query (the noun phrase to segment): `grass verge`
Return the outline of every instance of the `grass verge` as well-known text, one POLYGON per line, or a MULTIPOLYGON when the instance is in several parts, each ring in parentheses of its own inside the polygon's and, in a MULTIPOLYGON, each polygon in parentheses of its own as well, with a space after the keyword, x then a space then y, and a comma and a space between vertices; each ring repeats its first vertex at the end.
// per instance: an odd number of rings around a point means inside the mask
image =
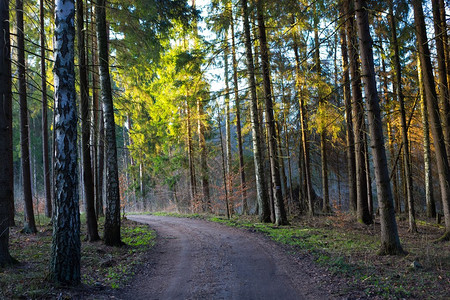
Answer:
MULTIPOLYGON (((18 260, 20 264, 0 269, 0 299, 44 299, 57 298, 61 299, 82 298, 94 291, 100 291, 112 288, 118 288, 124 286, 129 278, 133 277, 135 267, 144 261, 146 252, 155 244, 156 233, 146 225, 127 220, 122 220, 121 236, 123 241, 126 245, 122 247, 106 247, 102 241, 89 243, 83 240, 86 232, 85 227, 85 220, 82 214, 81 278, 81 286, 73 288, 55 287, 54 283, 48 281, 50 254, 51 250, 52 230, 49 219, 39 216, 38 233, 33 235, 20 233, 22 223, 17 222, 18 226, 11 228, 10 239, 10 251, 12 256, 18 260)), ((101 236, 103 229, 103 220, 99 219, 99 228, 101 236)))
MULTIPOLYGON (((331 274, 341 278, 347 283, 340 297, 354 290, 364 291, 365 296, 370 298, 389 299, 415 298, 422 299, 450 299, 450 248, 449 243, 433 243, 442 233, 442 228, 425 220, 417 221, 419 234, 409 234, 407 221, 399 220, 399 232, 402 244, 408 255, 404 256, 380 256, 376 254, 380 246, 380 226, 377 222, 369 227, 356 222, 351 215, 341 213, 334 216, 306 218, 292 221, 290 226, 275 226, 271 224, 259 223, 255 217, 242 216, 233 218, 229 220, 219 216, 189 215, 190 218, 203 218, 207 220, 264 234, 276 242, 286 246, 291 253, 300 258, 305 255, 311 255, 315 262, 328 270, 331 274)), ((159 215, 166 215, 178 217, 187 217, 179 214, 156 213, 159 215)))

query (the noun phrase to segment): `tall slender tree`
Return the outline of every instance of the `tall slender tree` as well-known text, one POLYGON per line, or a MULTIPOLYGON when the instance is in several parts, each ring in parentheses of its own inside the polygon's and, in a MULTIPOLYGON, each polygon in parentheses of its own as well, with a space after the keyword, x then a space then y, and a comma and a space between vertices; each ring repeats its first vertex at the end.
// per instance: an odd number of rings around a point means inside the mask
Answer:
POLYGON ((436 218, 436 207, 433 189, 433 183, 431 165, 431 158, 430 135, 430 128, 428 117, 428 112, 427 103, 425 99, 420 59, 418 59, 418 70, 419 88, 421 100, 421 111, 423 130, 423 142, 424 160, 425 190, 425 194, 427 210, 427 217, 432 218, 436 218))
POLYGON ((21 159, 25 212, 25 219, 23 231, 29 233, 36 233, 37 229, 35 223, 32 194, 30 156, 29 131, 28 113, 27 94, 26 69, 25 52, 24 25, 23 0, 16 0, 16 12, 17 34, 17 44, 18 50, 17 54, 18 64, 18 88, 20 111, 20 123, 21 159))
POLYGON ((357 203, 356 212, 358 221, 365 224, 371 224, 372 222, 368 207, 367 180, 366 174, 364 142, 365 129, 364 110, 362 98, 361 83, 357 50, 357 42, 356 38, 353 0, 346 0, 344 3, 344 7, 347 17, 346 25, 347 41, 347 46, 351 78, 352 96, 352 101, 353 125, 355 136, 355 150, 356 172, 357 198, 357 203))
POLYGON ((118 172, 117 153, 114 113, 111 84, 109 69, 109 63, 108 42, 106 18, 106 0, 97 0, 95 9, 96 11, 97 33, 99 62, 100 68, 100 82, 103 111, 103 115, 105 127, 105 139, 106 187, 106 205, 104 235, 104 241, 106 245, 113 246, 122 246, 120 230, 120 198, 118 172))
POLYGON ((13 176, 11 176, 13 164, 12 161, 12 143, 11 139, 12 135, 12 103, 11 80, 10 40, 9 5, 9 0, 0 0, 0 49, 3 49, 0 52, 0 154, 3 159, 0 165, 0 267, 10 264, 14 261, 9 252, 9 234, 10 218, 15 218, 10 213, 10 209, 11 201, 14 201, 13 176))
POLYGON ((89 101, 88 78, 88 73, 86 55, 85 35, 84 6, 82 0, 78 0, 76 4, 77 34, 79 71, 80 93, 81 126, 82 134, 81 149, 82 147, 83 179, 84 192, 86 207, 87 237, 89 241, 95 241, 100 239, 97 226, 97 220, 95 212, 95 201, 94 180, 92 172, 90 140, 90 118, 89 101))
POLYGON ((372 40, 369 27, 368 10, 365 0, 355 0, 355 6, 357 21, 362 71, 368 116, 370 134, 373 159, 377 189, 377 194, 380 211, 381 235, 381 254, 403 254, 404 252, 400 243, 395 216, 393 199, 391 189, 387 164, 382 126, 381 113, 376 85, 373 55, 372 40))
POLYGON ((243 17, 243 24, 246 58, 248 83, 250 90, 250 111, 252 134, 252 141, 254 157, 255 171, 258 207, 258 213, 260 221, 265 222, 270 222, 270 213, 268 197, 266 187, 263 163, 263 156, 260 136, 260 125, 258 113, 254 63, 253 61, 252 44, 249 20, 249 9, 247 0, 241 0, 241 5, 243 17))
POLYGON ((45 214, 48 218, 52 216, 52 202, 51 189, 50 178, 51 180, 50 171, 49 150, 48 119, 48 111, 47 88, 46 65, 46 47, 45 43, 46 39, 45 32, 45 18, 44 1, 40 0, 40 44, 41 66, 41 78, 42 100, 42 133, 43 167, 44 182, 45 202, 46 203, 45 210, 45 214))
POLYGON ((55 0, 55 32, 54 55, 55 62, 54 73, 55 97, 55 160, 54 164, 55 184, 55 214, 53 224, 52 247, 50 263, 51 278, 57 282, 70 285, 76 285, 80 283, 80 269, 81 251, 78 183, 77 160, 77 118, 74 63, 74 46, 75 30, 74 26, 75 8, 73 0, 55 0))
POLYGON ((438 172, 440 187, 445 223, 445 233, 440 239, 450 241, 450 172, 448 159, 446 151, 444 136, 440 120, 439 109, 431 60, 427 37, 425 21, 422 3, 420 0, 412 0, 416 33, 424 87, 431 130, 435 147, 438 172))
POLYGON ((274 114, 271 84, 269 65, 269 50, 267 44, 265 20, 264 19, 264 0, 258 0, 256 4, 257 8, 257 15, 259 39, 260 43, 261 57, 265 105, 265 115, 268 133, 269 156, 272 179, 272 185, 274 200, 275 224, 278 225, 284 225, 288 224, 283 198, 281 186, 280 171, 280 167, 278 153, 277 137, 274 114))
POLYGON ((409 231, 413 232, 417 232, 417 228, 415 220, 415 214, 413 196, 413 187, 411 169, 411 164, 409 144, 408 133, 408 126, 406 120, 405 104, 402 83, 402 72, 400 62, 400 54, 397 36, 397 29, 392 0, 389 0, 389 17, 391 32, 391 40, 393 51, 394 64, 396 88, 396 96, 399 102, 400 108, 403 151, 404 169, 406 182, 406 196, 408 204, 409 227, 409 231))

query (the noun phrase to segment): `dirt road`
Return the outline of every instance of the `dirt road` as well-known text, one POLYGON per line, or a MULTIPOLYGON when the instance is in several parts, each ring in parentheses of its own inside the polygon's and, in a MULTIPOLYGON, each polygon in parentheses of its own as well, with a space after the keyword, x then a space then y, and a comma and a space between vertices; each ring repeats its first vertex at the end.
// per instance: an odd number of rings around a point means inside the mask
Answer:
POLYGON ((138 222, 149 224, 158 234, 157 245, 150 254, 148 263, 135 278, 129 287, 122 292, 119 298, 136 300, 141 299, 325 299, 333 298, 323 289, 319 288, 318 278, 311 275, 311 262, 295 260, 277 245, 261 235, 243 230, 201 220, 154 216, 136 216, 128 216, 128 218, 138 222))

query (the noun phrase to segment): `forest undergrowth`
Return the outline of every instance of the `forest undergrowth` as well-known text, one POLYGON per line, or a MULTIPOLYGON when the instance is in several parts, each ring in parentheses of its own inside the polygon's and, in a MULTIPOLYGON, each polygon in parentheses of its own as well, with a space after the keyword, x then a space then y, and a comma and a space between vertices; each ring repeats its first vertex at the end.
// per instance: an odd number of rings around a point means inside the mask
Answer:
MULTIPOLYGON (((365 295, 371 299, 450 299, 450 248, 448 243, 435 242, 442 234, 444 228, 430 220, 420 219, 417 223, 419 232, 415 234, 408 232, 408 220, 402 216, 398 220, 399 232, 402 244, 408 253, 404 256, 381 256, 377 254, 380 246, 380 223, 376 219, 374 224, 369 226, 356 223, 352 215, 345 213, 337 213, 332 216, 302 217, 291 220, 289 226, 275 226, 271 224, 258 223, 257 218, 253 216, 240 216, 234 217, 229 220, 221 216, 204 216, 195 214, 187 216, 193 218, 204 218, 208 220, 260 233, 281 244, 297 259, 301 259, 306 255, 311 255, 314 261, 334 275, 344 279, 347 284, 343 286, 339 296, 343 297, 353 291, 364 291, 365 295)), ((160 215, 185 216, 171 213, 155 213, 160 215)))
MULTIPOLYGON (((109 247, 104 245, 103 241, 91 242, 84 241, 86 233, 86 223, 84 215, 81 216, 81 234, 82 243, 81 256, 81 286, 70 287, 60 286, 55 286, 53 282, 48 279, 52 234, 52 227, 49 219, 40 215, 37 217, 38 233, 34 235, 20 233, 22 223, 19 215, 16 221, 17 226, 12 228, 10 232, 10 251, 12 256, 20 262, 16 265, 5 268, 0 268, 0 299, 86 299, 92 294, 102 294, 102 292, 123 287, 132 277, 137 266, 144 261, 145 255, 154 244, 156 236, 155 232, 147 226, 123 218, 121 229, 122 240, 126 245, 122 247, 109 247)), ((103 221, 102 217, 99 221, 99 229, 101 236, 103 231, 103 221)))

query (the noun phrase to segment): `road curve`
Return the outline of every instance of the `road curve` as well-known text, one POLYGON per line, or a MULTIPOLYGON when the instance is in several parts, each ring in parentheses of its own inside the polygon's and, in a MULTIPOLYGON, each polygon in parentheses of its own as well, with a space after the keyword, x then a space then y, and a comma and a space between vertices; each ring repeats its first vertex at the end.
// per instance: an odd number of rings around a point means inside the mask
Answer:
POLYGON ((145 215, 130 215, 128 219, 147 224, 157 232, 157 244, 150 254, 146 265, 127 288, 122 292, 119 298, 136 300, 141 299, 286 299, 327 299, 334 298, 318 287, 318 279, 308 274, 309 265, 302 265, 301 261, 296 261, 280 247, 263 236, 244 230, 229 227, 219 224, 202 220, 145 215))

